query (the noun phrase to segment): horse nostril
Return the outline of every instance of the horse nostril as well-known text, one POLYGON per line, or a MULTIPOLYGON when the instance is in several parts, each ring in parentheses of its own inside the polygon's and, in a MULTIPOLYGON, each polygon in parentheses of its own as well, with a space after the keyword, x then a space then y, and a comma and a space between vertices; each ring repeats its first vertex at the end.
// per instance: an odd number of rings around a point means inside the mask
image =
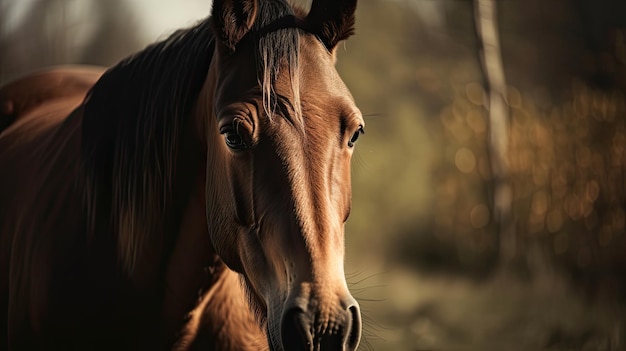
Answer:
POLYGON ((353 305, 348 308, 350 325, 346 341, 346 346, 348 350, 352 351, 356 350, 359 344, 361 336, 361 318, 360 311, 358 305, 353 305))
POLYGON ((355 300, 351 300, 354 303, 334 317, 335 323, 329 325, 333 328, 328 328, 329 324, 325 324, 316 325, 321 321, 310 319, 313 318, 306 313, 300 308, 296 307, 288 309, 283 315, 281 322, 281 340, 284 351, 307 350, 313 350, 332 351, 339 350, 352 351, 356 350, 359 344, 361 336, 361 319, 359 307, 355 300))
POLYGON ((339 350, 354 351, 358 347, 361 335, 361 319, 358 305, 352 305, 345 311, 343 323, 335 332, 322 334, 317 336, 319 342, 320 350, 339 350))
POLYGON ((309 328, 310 324, 304 312, 299 308, 292 308, 283 315, 281 325, 281 337, 284 350, 312 350, 312 336, 309 328))

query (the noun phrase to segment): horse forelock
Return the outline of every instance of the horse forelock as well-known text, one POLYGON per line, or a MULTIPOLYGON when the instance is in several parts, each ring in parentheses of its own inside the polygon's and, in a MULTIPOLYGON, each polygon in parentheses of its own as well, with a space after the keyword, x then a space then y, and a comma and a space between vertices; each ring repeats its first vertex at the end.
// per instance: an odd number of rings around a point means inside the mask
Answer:
POLYGON ((121 265, 128 273, 132 273, 143 246, 161 239, 164 212, 171 205, 172 187, 181 132, 190 117, 192 109, 206 77, 213 52, 214 40, 208 19, 191 28, 178 31, 165 40, 150 46, 107 71, 90 92, 84 103, 82 154, 84 160, 85 198, 89 230, 92 235, 111 231, 116 234, 118 256, 121 265))
POLYGON ((299 58, 300 33, 301 29, 297 24, 273 27, 277 22, 287 17, 295 17, 303 14, 300 9, 293 9, 289 3, 283 0, 260 2, 255 23, 250 34, 255 38, 258 67, 259 74, 258 79, 262 94, 264 112, 270 119, 279 111, 281 116, 290 119, 290 122, 304 130, 300 99, 299 58), (291 97, 282 96, 275 89, 277 80, 282 76, 288 78, 291 97), (282 75, 282 69, 286 70, 286 75, 282 75))

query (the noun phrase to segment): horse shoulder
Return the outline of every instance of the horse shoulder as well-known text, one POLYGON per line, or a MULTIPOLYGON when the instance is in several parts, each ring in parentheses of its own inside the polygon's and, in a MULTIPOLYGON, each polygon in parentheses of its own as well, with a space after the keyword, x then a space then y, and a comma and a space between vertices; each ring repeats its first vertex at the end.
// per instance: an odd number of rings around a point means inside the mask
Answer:
MULTIPOLYGON (((74 188, 78 167, 78 154, 80 143, 80 118, 67 119, 69 115, 82 113, 80 109, 75 110, 100 75, 98 70, 75 67, 52 69, 25 77, 0 88, 0 191, 0 302, 4 307, 0 307, 1 326, 0 344, 6 344, 8 330, 16 343, 27 342, 28 336, 52 324, 67 325, 75 314, 68 313, 53 318, 48 303, 51 299, 59 299, 57 295, 51 294, 49 278, 60 260, 66 266, 78 259, 72 255, 66 255, 72 246, 80 245, 80 221, 75 220, 80 208, 80 197, 74 188), (67 120, 72 123, 62 123, 67 120)), ((58 306, 54 312, 60 312, 58 306)), ((57 276, 55 284, 59 285, 57 276)))

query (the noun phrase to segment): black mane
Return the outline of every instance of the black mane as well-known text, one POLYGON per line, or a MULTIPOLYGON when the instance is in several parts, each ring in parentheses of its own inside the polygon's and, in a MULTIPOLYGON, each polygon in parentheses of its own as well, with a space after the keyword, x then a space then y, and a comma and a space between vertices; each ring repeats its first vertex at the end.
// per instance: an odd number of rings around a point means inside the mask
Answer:
MULTIPOLYGON (((164 41, 159 42, 124 60, 107 71, 94 86, 85 99, 82 126, 82 153, 85 178, 86 203, 89 221, 88 226, 89 231, 112 231, 124 236, 120 223, 130 221, 131 231, 152 234, 159 231, 153 220, 162 216, 170 193, 181 128, 189 120, 192 108, 197 99, 207 75, 214 49, 214 35, 208 18, 191 28, 177 31, 164 41)), ((131 237, 118 237, 118 247, 123 265, 131 271, 143 239, 139 233, 126 233, 131 237)))

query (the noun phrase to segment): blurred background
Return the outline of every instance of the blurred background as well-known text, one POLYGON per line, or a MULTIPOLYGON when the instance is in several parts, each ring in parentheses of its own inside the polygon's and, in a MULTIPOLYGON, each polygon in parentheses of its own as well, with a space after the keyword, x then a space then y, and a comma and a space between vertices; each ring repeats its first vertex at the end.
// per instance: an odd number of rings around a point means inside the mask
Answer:
MULTIPOLYGON (((366 317, 363 349, 386 350, 626 350, 626 1, 606 0, 360 0, 357 15, 357 34, 340 47, 338 68, 366 118, 366 136, 360 140, 353 162, 353 211, 347 226, 347 271, 353 292, 360 300, 366 317)), ((181 27, 190 26, 210 13, 210 0, 0 0, 0 84, 45 66, 78 62, 108 66, 181 27)))

